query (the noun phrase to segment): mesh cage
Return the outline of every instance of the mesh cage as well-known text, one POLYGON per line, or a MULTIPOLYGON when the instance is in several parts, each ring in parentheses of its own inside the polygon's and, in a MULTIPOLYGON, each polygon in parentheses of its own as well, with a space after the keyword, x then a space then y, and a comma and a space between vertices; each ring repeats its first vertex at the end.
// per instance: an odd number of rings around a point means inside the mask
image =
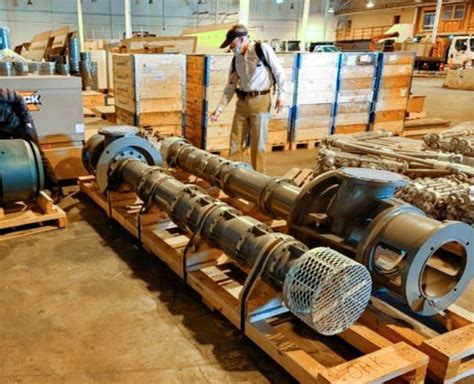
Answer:
POLYGON ((358 319, 366 307, 370 298, 372 285, 370 273, 364 266, 331 249, 320 247, 309 251, 295 261, 286 276, 283 289, 283 295, 285 303, 290 311, 318 332, 324 335, 333 335, 344 331, 358 319))

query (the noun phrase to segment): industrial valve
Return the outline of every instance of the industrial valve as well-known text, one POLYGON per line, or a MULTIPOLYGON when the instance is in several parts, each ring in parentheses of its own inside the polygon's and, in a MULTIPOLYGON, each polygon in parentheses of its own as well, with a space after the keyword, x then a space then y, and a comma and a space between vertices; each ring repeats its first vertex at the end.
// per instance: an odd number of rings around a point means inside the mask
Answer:
POLYGON ((290 234, 310 247, 328 246, 346 254, 366 266, 371 273, 375 288, 384 288, 403 302, 414 312, 426 316, 433 315, 445 309, 457 299, 469 285, 474 269, 474 229, 465 223, 454 221, 441 222, 428 217, 420 210, 394 197, 396 190, 404 186, 409 181, 404 177, 388 171, 359 168, 346 168, 322 174, 302 189, 293 184, 291 180, 283 177, 272 177, 255 171, 243 163, 238 163, 209 153, 194 147, 181 138, 169 138, 164 141, 161 148, 163 159, 171 166, 175 166, 194 174, 221 188, 228 194, 238 196, 255 203, 267 214, 287 221, 290 234))
POLYGON ((161 160, 158 150, 145 139, 135 136, 134 130, 128 127, 117 127, 104 130, 89 140, 83 153, 83 164, 97 176, 97 181, 102 191, 112 190, 124 184, 136 191, 146 206, 154 205, 167 213, 172 221, 190 233, 203 239, 211 245, 223 250, 229 257, 252 268, 256 266, 261 268, 261 279, 283 293, 283 300, 289 310, 318 332, 328 335, 340 333, 356 321, 364 310, 370 297, 372 285, 369 272, 364 266, 327 247, 319 247, 309 250, 307 246, 289 235, 275 232, 266 225, 249 216, 245 216, 236 209, 219 200, 208 195, 197 186, 184 184, 159 167, 161 160))
POLYGON ((0 204, 10 203, 12 202, 30 200, 38 196, 39 192, 43 189, 44 181, 44 172, 43 165, 40 153, 37 147, 34 143, 19 139, 11 140, 0 140, 0 204))

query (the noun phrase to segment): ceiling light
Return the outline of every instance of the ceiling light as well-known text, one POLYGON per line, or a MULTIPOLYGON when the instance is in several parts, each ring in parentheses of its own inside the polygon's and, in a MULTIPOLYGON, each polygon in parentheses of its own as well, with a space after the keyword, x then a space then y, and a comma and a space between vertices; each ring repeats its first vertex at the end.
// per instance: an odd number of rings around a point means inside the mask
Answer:
POLYGON ((293 10, 295 9, 293 1, 290 5, 290 8, 288 9, 293 10))
POLYGON ((368 0, 367 5, 366 4, 367 8, 371 8, 375 6, 373 5, 375 5, 373 0, 368 0))
POLYGON ((285 0, 275 0, 276 4, 282 4, 284 1, 285 0))
POLYGON ((328 11, 326 12, 330 13, 334 13, 334 9, 332 5, 333 4, 329 5, 328 11))
POLYGON ((153 4, 153 0, 149 0, 148 4, 153 4))
POLYGON ((29 7, 33 6, 33 4, 32 0, 28 0, 27 5, 29 7))

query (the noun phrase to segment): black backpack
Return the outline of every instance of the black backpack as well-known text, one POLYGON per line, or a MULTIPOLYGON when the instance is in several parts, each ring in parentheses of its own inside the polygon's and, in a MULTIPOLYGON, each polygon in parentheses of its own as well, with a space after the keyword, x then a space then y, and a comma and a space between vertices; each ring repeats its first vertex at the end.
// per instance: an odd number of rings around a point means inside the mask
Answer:
MULTIPOLYGON (((255 44, 255 49, 257 56, 262 64, 269 69, 272 76, 273 84, 274 86, 276 83, 275 77, 270 66, 265 57, 262 47, 262 43, 258 40, 255 44)), ((235 61, 235 55, 232 60, 232 73, 236 72, 235 61)))

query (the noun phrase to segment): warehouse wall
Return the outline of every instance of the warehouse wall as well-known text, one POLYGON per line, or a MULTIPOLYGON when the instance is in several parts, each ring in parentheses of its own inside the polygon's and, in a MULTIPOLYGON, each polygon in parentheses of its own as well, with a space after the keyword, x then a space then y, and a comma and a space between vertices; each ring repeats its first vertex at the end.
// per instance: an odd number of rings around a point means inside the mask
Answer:
MULTIPOLYGON (((12 46, 30 40, 35 34, 69 25, 73 29, 77 29, 76 0, 33 0, 33 7, 26 7, 27 0, 1 0, 0 5, 0 25, 10 27, 12 46)), ((195 0, 165 0, 165 17, 163 18, 162 0, 154 0, 152 5, 148 0, 132 0, 132 22, 134 32, 143 30, 160 35, 180 35, 184 28, 215 23, 215 1, 208 1, 198 6, 195 0), (196 15, 198 11, 206 14, 196 15)), ((269 40, 276 38, 284 40, 297 38, 300 27, 299 19, 302 14, 303 0, 285 0, 283 4, 276 4, 274 0, 251 0, 250 25, 255 31, 254 39, 269 40), (289 8, 293 1, 294 9, 289 8)), ((86 38, 121 38, 124 30, 123 0, 83 0, 84 23, 86 38)), ((312 0, 308 36, 315 40, 322 39, 324 16, 324 0, 312 0)), ((238 19, 238 0, 219 0, 219 22, 231 22, 238 19)), ((329 29, 334 30, 330 22, 329 29)))
POLYGON ((363 28, 381 26, 389 26, 393 25, 393 19, 395 15, 400 15, 400 23, 405 24, 412 24, 414 20, 415 8, 387 10, 375 10, 364 13, 348 15, 344 17, 347 20, 352 20, 352 29, 359 28, 363 28))

